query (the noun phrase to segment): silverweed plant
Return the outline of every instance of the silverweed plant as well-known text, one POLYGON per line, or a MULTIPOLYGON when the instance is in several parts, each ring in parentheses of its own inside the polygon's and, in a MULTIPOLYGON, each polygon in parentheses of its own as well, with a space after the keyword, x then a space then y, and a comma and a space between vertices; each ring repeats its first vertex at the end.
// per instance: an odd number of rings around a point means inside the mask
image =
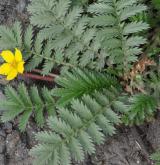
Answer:
POLYGON ((50 89, 36 85, 28 88, 25 84, 21 82, 16 90, 10 85, 5 88, 6 99, 0 103, 0 106, 3 111, 1 119, 4 123, 18 117, 19 121, 19 129, 24 132, 26 127, 31 116, 34 117, 38 127, 42 127, 44 130, 36 134, 38 144, 31 149, 30 153, 34 158, 33 164, 38 165, 71 165, 73 159, 78 162, 83 161, 86 154, 92 154, 96 152, 95 146, 103 143, 106 136, 111 136, 116 133, 116 126, 121 125, 137 125, 152 119, 159 106, 158 103, 160 92, 159 84, 158 62, 146 55, 144 56, 144 47, 148 44, 144 31, 147 32, 149 25, 141 19, 134 19, 139 15, 147 11, 147 7, 138 0, 99 0, 95 1, 79 0, 74 1, 68 0, 33 0, 28 7, 28 11, 30 15, 30 25, 23 30, 20 22, 15 22, 12 27, 0 26, 0 43, 2 51, 1 56, 5 62, 0 68, 0 74, 7 76, 6 79, 11 80, 28 72, 38 69, 43 76, 53 75, 53 71, 57 69, 59 74, 55 78, 56 87, 50 89), (154 64, 151 69, 146 67, 150 64, 154 64), (144 74, 145 69, 148 69, 148 73, 144 74), (14 55, 11 51, 16 50, 14 55))

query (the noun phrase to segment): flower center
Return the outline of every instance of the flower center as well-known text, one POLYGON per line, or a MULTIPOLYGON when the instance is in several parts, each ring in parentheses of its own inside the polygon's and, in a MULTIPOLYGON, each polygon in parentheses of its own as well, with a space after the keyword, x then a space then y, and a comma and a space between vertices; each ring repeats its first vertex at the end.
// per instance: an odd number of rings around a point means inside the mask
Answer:
POLYGON ((17 68, 18 63, 14 60, 11 64, 11 65, 13 68, 17 68))

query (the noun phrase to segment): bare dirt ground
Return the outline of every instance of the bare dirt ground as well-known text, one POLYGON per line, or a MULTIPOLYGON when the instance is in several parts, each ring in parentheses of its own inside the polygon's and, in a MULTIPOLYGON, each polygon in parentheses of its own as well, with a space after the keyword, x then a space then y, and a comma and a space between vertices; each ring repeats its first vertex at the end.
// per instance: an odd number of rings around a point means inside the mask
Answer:
MULTIPOLYGON (((91 156, 87 156, 85 162, 80 165, 155 165, 150 159, 150 154, 154 152, 156 149, 160 149, 160 112, 154 121, 150 123, 146 124, 142 126, 129 128, 123 127, 117 129, 117 133, 114 137, 110 137, 106 138, 105 144, 97 147, 96 154, 91 156)), ((27 128, 25 133, 19 133, 17 126, 17 121, 12 121, 14 122, 9 122, 4 124, 0 124, 0 165, 32 165, 32 158, 28 155, 29 150, 36 142, 34 138, 34 133, 38 131, 33 121, 31 121, 27 128)), ((26 11, 26 7, 30 0, 0 0, 0 24, 10 25, 17 19, 21 21, 25 24, 28 23, 28 15, 26 11)), ((3 96, 2 92, 0 92, 0 101, 3 96)), ((73 161, 73 165, 79 165, 79 164, 73 161)))

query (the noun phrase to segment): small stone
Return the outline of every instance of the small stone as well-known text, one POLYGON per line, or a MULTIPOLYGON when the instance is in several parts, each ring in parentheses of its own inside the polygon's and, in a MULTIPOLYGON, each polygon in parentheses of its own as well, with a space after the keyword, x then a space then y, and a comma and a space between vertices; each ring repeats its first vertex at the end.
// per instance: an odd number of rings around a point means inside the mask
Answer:
POLYGON ((4 123, 3 127, 3 131, 4 129, 7 134, 8 134, 12 132, 12 124, 9 122, 5 123, 4 123))
POLYGON ((6 134, 4 130, 0 130, 0 136, 5 138, 6 136, 6 134))
POLYGON ((19 161, 27 159, 29 157, 28 152, 29 154, 29 150, 27 149, 25 144, 21 143, 19 143, 16 149, 14 158, 15 158, 16 161, 19 161))
POLYGON ((26 2, 23 0, 19 0, 19 2, 16 7, 18 13, 23 13, 26 8, 26 2))
POLYGON ((27 135, 27 142, 30 148, 31 148, 37 144, 37 142, 35 138, 35 134, 39 131, 38 130, 35 125, 36 124, 30 123, 30 125, 27 125, 26 131, 27 135))
POLYGON ((17 145, 20 140, 20 137, 18 132, 16 131, 12 132, 12 133, 7 135, 6 142, 6 150, 7 154, 11 156, 14 155, 15 149, 17 145))

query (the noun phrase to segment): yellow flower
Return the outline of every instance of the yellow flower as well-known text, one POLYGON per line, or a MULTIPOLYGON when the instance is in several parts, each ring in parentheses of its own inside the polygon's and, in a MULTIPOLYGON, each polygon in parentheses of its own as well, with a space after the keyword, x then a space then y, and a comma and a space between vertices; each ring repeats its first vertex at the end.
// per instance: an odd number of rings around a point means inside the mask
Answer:
POLYGON ((15 56, 11 51, 7 50, 2 51, 0 55, 4 59, 5 63, 0 66, 0 74, 3 75, 7 76, 6 80, 12 80, 20 73, 21 75, 24 71, 24 63, 25 63, 22 58, 22 54, 20 50, 16 48, 15 51, 15 56))

